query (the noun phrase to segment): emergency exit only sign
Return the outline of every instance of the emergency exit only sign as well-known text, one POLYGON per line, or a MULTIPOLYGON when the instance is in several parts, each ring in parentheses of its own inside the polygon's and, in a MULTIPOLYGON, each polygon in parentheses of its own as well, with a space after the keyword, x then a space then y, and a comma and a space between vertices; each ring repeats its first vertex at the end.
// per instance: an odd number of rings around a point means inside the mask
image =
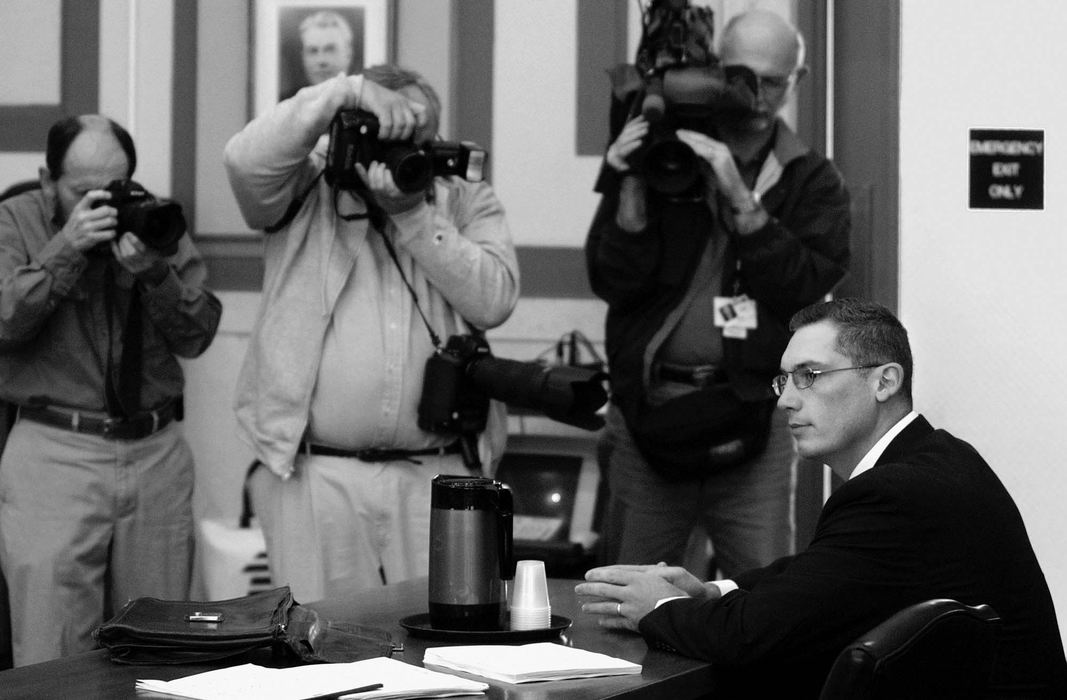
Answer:
POLYGON ((1042 210, 1044 194, 1044 132, 1040 130, 1013 130, 971 129, 970 134, 970 209, 1005 209, 1042 210))

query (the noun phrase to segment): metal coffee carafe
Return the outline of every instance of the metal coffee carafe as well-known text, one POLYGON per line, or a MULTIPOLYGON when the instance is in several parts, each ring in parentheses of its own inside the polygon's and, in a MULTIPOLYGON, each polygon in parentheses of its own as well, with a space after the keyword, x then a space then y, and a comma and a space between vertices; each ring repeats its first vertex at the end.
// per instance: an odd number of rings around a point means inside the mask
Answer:
POLYGON ((505 628, 506 600, 505 580, 513 579, 515 566, 512 549, 513 504, 511 490, 504 484, 489 478, 464 476, 438 475, 432 481, 429 562, 429 615, 432 628, 451 630, 499 630, 505 628))

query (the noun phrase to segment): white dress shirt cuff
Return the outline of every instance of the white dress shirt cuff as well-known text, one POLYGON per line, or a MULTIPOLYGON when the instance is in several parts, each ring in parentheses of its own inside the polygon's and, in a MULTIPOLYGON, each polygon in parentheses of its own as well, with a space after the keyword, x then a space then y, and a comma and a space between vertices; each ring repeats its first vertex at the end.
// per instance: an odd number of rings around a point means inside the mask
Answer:
POLYGON ((686 599, 690 597, 686 595, 679 596, 675 596, 663 598, 658 600, 655 605, 654 609, 659 607, 663 604, 673 600, 686 599))
MULTIPOLYGON (((720 597, 724 596, 729 593, 740 588, 733 580, 725 579, 724 580, 712 581, 707 582, 707 585, 715 586, 719 591, 720 597)), ((688 598, 691 596, 673 596, 660 599, 655 604, 654 609, 659 607, 665 603, 674 600, 688 598)))
POLYGON ((718 588, 721 597, 739 588, 739 586, 732 579, 723 579, 725 580, 712 581, 708 583, 718 588))

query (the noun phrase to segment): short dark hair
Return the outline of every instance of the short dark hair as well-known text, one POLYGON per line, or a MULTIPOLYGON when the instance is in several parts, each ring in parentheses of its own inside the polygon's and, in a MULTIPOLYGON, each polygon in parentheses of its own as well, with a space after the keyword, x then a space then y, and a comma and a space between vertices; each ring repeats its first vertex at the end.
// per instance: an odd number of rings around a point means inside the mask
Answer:
POLYGON ((837 350, 858 365, 875 365, 893 362, 900 364, 903 370, 902 396, 910 401, 912 396, 913 361, 907 331, 898 319, 885 306, 866 300, 847 297, 813 304, 795 313, 790 322, 791 331, 822 321, 829 321, 838 328, 837 350))
POLYGON ((392 64, 384 63, 368 67, 362 71, 362 77, 390 90, 396 91, 404 87, 415 85, 426 95, 434 122, 439 128, 441 119, 441 101, 436 91, 419 72, 392 64))
POLYGON ((46 151, 46 164, 52 180, 58 180, 63 174, 63 163, 71 145, 78 135, 92 126, 96 120, 104 120, 126 155, 128 162, 127 177, 132 177, 136 167, 136 150, 131 136, 123 127, 109 118, 96 115, 82 115, 63 118, 52 125, 48 133, 46 151))

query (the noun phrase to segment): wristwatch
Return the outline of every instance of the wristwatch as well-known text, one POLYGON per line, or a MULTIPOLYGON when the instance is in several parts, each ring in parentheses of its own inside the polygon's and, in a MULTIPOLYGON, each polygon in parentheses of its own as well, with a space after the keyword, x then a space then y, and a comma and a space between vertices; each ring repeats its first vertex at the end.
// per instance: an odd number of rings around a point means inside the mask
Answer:
POLYGON ((732 205, 731 208, 732 213, 736 215, 751 214, 755 212, 761 208, 761 197, 758 191, 752 190, 750 193, 750 200, 748 204, 741 207, 732 205))

